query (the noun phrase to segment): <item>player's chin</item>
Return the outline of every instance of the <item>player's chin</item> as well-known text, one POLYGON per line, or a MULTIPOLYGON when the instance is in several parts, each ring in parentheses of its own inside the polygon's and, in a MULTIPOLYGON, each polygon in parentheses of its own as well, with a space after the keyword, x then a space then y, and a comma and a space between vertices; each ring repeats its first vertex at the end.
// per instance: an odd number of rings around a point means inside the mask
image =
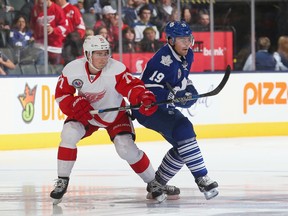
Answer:
POLYGON ((184 55, 182 56, 187 55, 188 51, 188 49, 182 49, 182 53, 184 55))
POLYGON ((103 64, 99 65, 99 67, 96 67, 101 70, 105 67, 105 65, 107 64, 103 64))

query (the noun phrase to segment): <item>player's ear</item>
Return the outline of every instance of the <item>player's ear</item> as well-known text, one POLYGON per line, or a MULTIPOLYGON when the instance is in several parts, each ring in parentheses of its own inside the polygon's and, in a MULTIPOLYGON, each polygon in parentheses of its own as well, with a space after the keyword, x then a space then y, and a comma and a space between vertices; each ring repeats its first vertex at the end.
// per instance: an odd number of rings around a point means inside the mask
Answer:
POLYGON ((172 46, 174 46, 175 42, 174 38, 168 38, 168 43, 172 46))

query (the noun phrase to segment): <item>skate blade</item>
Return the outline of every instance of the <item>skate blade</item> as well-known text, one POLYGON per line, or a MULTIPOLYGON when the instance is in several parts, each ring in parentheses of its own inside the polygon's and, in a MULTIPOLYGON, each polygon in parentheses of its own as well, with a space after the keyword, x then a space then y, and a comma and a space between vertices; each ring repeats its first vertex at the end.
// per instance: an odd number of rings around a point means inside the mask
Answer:
MULTIPOLYGON (((155 198, 153 198, 152 193, 147 193, 146 198, 146 199, 151 200, 155 200, 160 203, 164 202, 166 199, 169 199, 169 196, 167 194, 163 194, 155 198)), ((174 200, 174 198, 173 198, 169 200, 174 200)))
POLYGON ((158 203, 162 203, 163 202, 167 199, 167 195, 163 193, 164 194, 162 194, 154 199, 158 201, 158 203))
POLYGON ((212 190, 205 192, 204 193, 206 200, 209 200, 217 196, 219 193, 217 189, 212 189, 212 190))
MULTIPOLYGON (((166 194, 167 196, 167 200, 176 200, 180 199, 179 193, 178 195, 170 195, 166 194)), ((146 198, 146 199, 153 200, 154 199, 151 193, 147 193, 146 198)))
POLYGON ((53 199, 53 205, 56 205, 62 202, 62 198, 60 199, 53 199))
POLYGON ((180 196, 178 195, 167 195, 167 200, 176 200, 180 199, 180 196))

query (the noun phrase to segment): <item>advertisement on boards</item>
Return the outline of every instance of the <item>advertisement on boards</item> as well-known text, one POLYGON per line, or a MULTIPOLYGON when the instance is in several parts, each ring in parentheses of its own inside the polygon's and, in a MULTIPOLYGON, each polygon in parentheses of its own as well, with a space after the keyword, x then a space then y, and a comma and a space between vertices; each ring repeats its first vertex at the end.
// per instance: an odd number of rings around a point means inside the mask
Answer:
MULTIPOLYGON (((288 101, 287 96, 288 88, 287 73, 261 74, 234 74, 232 73, 225 87, 218 95, 199 99, 191 108, 182 110, 194 124, 220 124, 262 122, 288 122, 288 101)), ((0 79, 1 93, 1 98, 5 98, 5 102, 0 107, 0 116, 2 121, 0 134, 45 132, 53 132, 61 130, 65 116, 59 108, 55 100, 55 88, 58 77, 34 77, 32 78, 16 78, 0 79)), ((193 82, 199 93, 204 93, 212 90, 218 85, 224 75, 220 73, 218 74, 193 74, 189 76, 193 82)), ((136 123, 137 127, 141 125, 136 123)))

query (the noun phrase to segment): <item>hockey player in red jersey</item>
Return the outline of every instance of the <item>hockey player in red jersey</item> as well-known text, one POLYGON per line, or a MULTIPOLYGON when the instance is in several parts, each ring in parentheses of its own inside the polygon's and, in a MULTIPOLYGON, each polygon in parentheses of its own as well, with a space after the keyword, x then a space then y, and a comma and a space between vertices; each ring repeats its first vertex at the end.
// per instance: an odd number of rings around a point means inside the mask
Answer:
POLYGON ((118 61, 111 58, 110 47, 109 42, 101 35, 87 37, 84 42, 83 47, 85 57, 68 63, 64 68, 57 83, 55 97, 63 113, 67 115, 61 135, 61 141, 58 150, 58 178, 54 190, 49 194, 54 200, 53 204, 58 204, 61 200, 67 189, 69 181, 69 177, 77 156, 77 143, 82 139, 89 136, 100 128, 105 128, 114 144, 116 151, 121 158, 127 161, 131 167, 143 180, 147 185, 147 191, 152 192, 152 197, 161 202, 167 198, 165 192, 161 185, 155 179, 155 172, 146 154, 136 147, 134 129, 130 117, 126 111, 118 111, 102 113, 91 115, 89 111, 113 107, 117 107, 125 105, 125 101, 123 97, 126 97, 132 105, 141 104, 139 112, 147 116, 151 115, 157 110, 158 106, 151 106, 152 103, 156 101, 153 93, 147 90, 141 80, 132 76, 125 65, 118 61))

